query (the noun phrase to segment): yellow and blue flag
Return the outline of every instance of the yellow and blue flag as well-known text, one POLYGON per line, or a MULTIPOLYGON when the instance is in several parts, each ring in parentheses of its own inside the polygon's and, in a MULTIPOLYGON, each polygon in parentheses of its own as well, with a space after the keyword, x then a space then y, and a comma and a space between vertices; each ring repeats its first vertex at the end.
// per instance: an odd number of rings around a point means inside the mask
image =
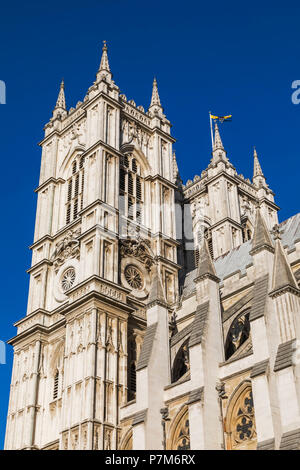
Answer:
POLYGON ((232 115, 220 116, 212 115, 212 114, 210 115, 213 120, 217 120, 222 123, 225 121, 231 121, 232 117, 232 115))

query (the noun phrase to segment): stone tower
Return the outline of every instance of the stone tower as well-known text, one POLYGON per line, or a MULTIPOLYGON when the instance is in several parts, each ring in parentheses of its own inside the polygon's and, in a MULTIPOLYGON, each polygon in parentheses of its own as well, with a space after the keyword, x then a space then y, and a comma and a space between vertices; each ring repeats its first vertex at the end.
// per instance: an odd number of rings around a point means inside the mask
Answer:
POLYGON ((105 41, 101 61, 94 83, 81 103, 66 111, 64 86, 62 82, 53 115, 45 127, 45 136, 41 143, 42 155, 35 228, 30 279, 27 315, 17 323, 17 336, 11 340, 15 352, 5 448, 113 449, 117 447, 119 436, 119 408, 135 396, 137 356, 146 324, 145 302, 151 289, 154 265, 162 280, 165 295, 170 305, 175 301, 178 268, 174 213, 175 196, 174 159, 172 150, 173 138, 170 134, 170 123, 165 117, 160 101, 156 79, 154 79, 151 103, 148 111, 123 95, 112 79, 105 41))

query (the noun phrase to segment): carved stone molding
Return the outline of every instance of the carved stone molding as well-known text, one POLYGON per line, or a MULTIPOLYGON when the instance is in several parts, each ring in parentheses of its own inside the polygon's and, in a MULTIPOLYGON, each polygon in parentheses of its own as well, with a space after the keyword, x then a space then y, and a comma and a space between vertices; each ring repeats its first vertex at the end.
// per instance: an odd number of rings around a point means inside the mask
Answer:
POLYGON ((120 240, 120 254, 122 258, 127 257, 133 257, 138 260, 143 264, 149 272, 154 261, 153 256, 151 252, 151 243, 149 240, 139 237, 133 240, 131 239, 126 239, 120 240))
POLYGON ((78 238, 80 234, 80 228, 76 231, 69 230, 64 238, 57 243, 54 251, 51 257, 51 260, 53 263, 56 274, 60 268, 66 260, 70 258, 74 258, 78 259, 80 255, 80 244, 78 238))

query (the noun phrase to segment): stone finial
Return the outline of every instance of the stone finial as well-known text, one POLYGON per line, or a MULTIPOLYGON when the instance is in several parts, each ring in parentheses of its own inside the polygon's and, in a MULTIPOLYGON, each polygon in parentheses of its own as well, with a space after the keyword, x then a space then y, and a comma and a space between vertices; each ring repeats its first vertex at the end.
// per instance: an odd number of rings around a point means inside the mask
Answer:
POLYGON ((107 48, 106 40, 103 41, 102 55, 100 64, 99 71, 105 71, 110 72, 110 68, 108 59, 107 48))
POLYGON ((147 302, 147 308, 149 308, 156 304, 162 305, 163 306, 167 306, 167 302, 166 299, 161 280, 160 274, 158 268, 157 263, 155 263, 152 267, 152 283, 149 295, 147 302))
POLYGON ((197 282, 205 278, 210 278, 219 281, 218 277, 217 277, 214 265, 209 251, 208 244, 207 240, 205 238, 199 249, 199 260, 197 270, 197 275, 195 281, 196 282, 197 282))
POLYGON ((97 74, 97 80, 98 82, 102 80, 102 79, 106 79, 110 80, 112 77, 109 64, 107 50, 107 46, 106 41, 103 41, 102 55, 99 68, 97 74))
POLYGON ((220 136, 219 129, 217 123, 218 122, 215 122, 214 133, 214 140, 213 149, 214 151, 219 149, 224 150, 223 144, 220 136))
POLYGON ((250 254, 254 254, 262 249, 266 249, 269 251, 274 252, 274 249, 271 237, 265 221, 262 215, 260 210, 259 205, 257 205, 254 231, 252 244, 252 248, 250 254))
POLYGON ((151 99, 150 108, 153 106, 157 106, 161 107, 161 104, 158 91, 157 81, 155 77, 154 76, 153 84, 152 95, 151 99))
POLYGON ((266 183, 265 177, 262 170, 261 166, 259 162, 257 152, 255 146, 254 149, 254 155, 253 153, 254 160, 253 179, 253 183, 257 186, 267 186, 266 183))
POLYGON ((281 239, 281 235, 280 228, 278 224, 275 224, 273 228, 271 233, 273 234, 274 240, 279 240, 281 239))
POLYGON ((253 178, 257 176, 264 176, 262 171, 261 166, 259 162, 257 152, 255 146, 254 148, 254 165, 253 178))
POLYGON ((66 110, 65 94, 64 91, 64 80, 62 80, 60 86, 60 88, 56 104, 55 109, 61 108, 60 109, 66 110))

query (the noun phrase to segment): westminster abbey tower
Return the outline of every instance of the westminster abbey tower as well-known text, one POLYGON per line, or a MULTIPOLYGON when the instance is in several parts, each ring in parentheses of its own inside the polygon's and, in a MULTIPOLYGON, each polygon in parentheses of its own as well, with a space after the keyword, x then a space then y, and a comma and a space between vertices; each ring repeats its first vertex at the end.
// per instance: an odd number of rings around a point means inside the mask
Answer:
POLYGON ((42 154, 32 258, 27 314, 15 323, 18 334, 8 342, 15 348, 5 444, 5 449, 227 449, 298 449, 300 445, 300 214, 296 215, 279 225, 274 194, 267 183, 255 149, 253 180, 239 175, 227 156, 218 127, 215 123, 212 157, 205 170, 183 185, 172 146, 175 140, 160 101, 157 83, 154 79, 150 106, 148 110, 127 99, 113 80, 105 42, 99 70, 83 101, 67 111, 62 83, 52 117, 45 127, 45 135, 41 143, 42 154))

